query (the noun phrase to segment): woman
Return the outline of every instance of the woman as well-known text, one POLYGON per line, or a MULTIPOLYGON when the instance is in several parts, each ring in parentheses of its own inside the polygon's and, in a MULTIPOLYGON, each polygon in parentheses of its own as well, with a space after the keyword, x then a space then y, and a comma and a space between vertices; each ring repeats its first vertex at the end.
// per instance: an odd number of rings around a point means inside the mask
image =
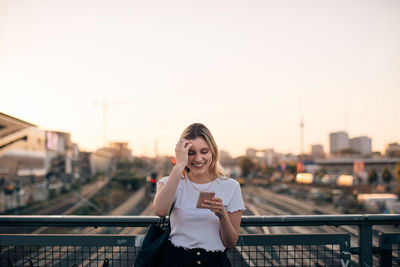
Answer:
POLYGON ((156 195, 153 204, 154 211, 159 216, 167 216, 173 203, 175 203, 170 217, 171 231, 167 250, 162 257, 161 266, 230 266, 225 250, 234 248, 238 239, 242 212, 245 209, 240 189, 239 183, 233 179, 225 177, 224 173, 218 162, 218 148, 209 130, 203 124, 195 123, 186 128, 175 148, 176 158, 176 164, 168 177, 164 177, 158 182, 156 195), (204 201, 200 208, 196 207, 200 191, 215 192, 215 197, 204 201))

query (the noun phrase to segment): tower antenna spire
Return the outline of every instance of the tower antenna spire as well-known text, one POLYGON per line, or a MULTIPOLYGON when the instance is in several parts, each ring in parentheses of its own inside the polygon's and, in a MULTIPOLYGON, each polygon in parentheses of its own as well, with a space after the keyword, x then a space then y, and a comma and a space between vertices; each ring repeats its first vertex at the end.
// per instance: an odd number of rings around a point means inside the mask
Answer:
POLYGON ((304 154, 304 124, 303 113, 302 96, 300 96, 300 102, 299 100, 300 108, 300 126, 299 124, 300 130, 300 155, 303 156, 304 154))
POLYGON ((303 118, 301 115, 300 122, 300 141, 301 155, 305 154, 304 153, 304 123, 303 118))

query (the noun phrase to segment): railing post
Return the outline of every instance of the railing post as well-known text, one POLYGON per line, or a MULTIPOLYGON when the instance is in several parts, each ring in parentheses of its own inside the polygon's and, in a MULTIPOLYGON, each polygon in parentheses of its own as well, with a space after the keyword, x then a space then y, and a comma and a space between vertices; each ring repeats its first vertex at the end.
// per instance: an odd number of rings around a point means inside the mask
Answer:
POLYGON ((391 243, 389 243, 388 239, 390 238, 386 235, 382 234, 381 233, 379 242, 380 254, 380 266, 389 267, 393 266, 392 265, 392 247, 391 243))
POLYGON ((372 225, 368 224, 361 224, 359 227, 359 245, 360 249, 359 262, 359 266, 362 267, 372 267, 372 258, 373 253, 372 238, 372 225))

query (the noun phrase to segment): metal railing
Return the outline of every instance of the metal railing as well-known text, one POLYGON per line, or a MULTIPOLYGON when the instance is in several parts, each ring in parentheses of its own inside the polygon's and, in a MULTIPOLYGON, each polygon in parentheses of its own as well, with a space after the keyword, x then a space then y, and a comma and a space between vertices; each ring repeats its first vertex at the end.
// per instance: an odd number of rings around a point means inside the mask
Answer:
MULTIPOLYGON (((285 234, 242 234, 239 238, 236 249, 228 251, 228 256, 233 266, 362 266, 400 266, 399 256, 400 233, 381 233, 377 235, 373 225, 400 225, 400 215, 287 215, 285 216, 243 216, 241 226, 245 229, 252 227, 277 226, 282 227, 308 227, 317 226, 352 227, 349 231, 326 233, 300 234, 295 233, 285 234)), ((119 234, 115 235, 93 234, 80 235, 60 234, 0 234, 0 266, 132 266, 142 239, 142 235, 119 234)), ((0 227, 39 227, 43 226, 58 227, 145 227, 158 221, 158 217, 154 216, 0 216, 0 227)))

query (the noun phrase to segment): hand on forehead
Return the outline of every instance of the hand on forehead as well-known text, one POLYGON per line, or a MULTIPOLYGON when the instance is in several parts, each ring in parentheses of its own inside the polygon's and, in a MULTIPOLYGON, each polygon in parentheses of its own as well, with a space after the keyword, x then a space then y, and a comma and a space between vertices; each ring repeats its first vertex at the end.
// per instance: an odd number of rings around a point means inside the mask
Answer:
POLYGON ((188 139, 189 143, 192 144, 192 148, 194 148, 194 147, 198 149, 206 148, 210 148, 209 147, 206 141, 201 137, 198 137, 194 139, 188 139))

